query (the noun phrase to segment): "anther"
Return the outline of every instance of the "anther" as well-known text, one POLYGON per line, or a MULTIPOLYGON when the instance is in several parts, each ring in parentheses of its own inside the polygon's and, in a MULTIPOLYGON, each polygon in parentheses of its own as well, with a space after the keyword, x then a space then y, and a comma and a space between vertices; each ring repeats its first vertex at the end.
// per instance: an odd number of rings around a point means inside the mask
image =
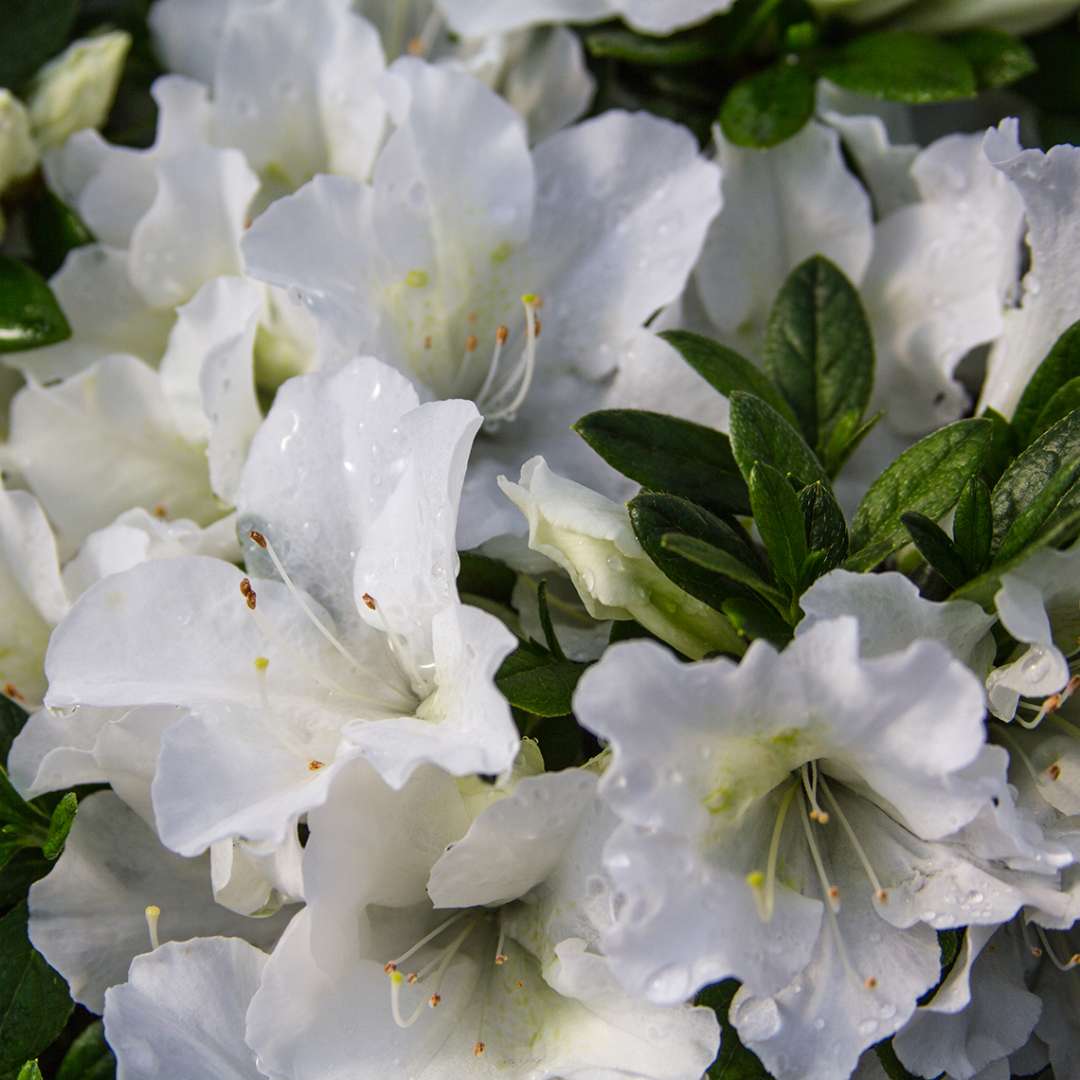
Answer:
POLYGON ((542 329, 542 323, 540 317, 534 317, 534 329, 535 337, 538 338, 540 337, 542 329))
POLYGON ((1030 947, 1030 951, 1031 955, 1035 958, 1041 958, 1043 955, 1043 949, 1037 945, 1030 947))
POLYGON ((505 344, 509 336, 509 329, 504 325, 498 325, 496 332, 496 340, 499 345, 505 344))
POLYGON ((159 503, 153 509, 153 515, 160 519, 165 519, 169 516, 165 505, 159 503))
POLYGON ((23 694, 17 689, 13 683, 8 682, 4 684, 3 691, 6 696, 17 701, 24 701, 26 700, 23 694))
POLYGON ((475 334, 471 334, 466 338, 465 345, 465 350, 470 353, 475 351, 478 346, 478 339, 475 334))
POLYGON ((434 993, 428 998, 428 1005, 432 1008, 436 1008, 440 1004, 442 999, 440 994, 434 993))
POLYGON ((388 961, 384 966, 383 970, 387 975, 391 975, 398 970, 397 964, 393 961, 388 961))
POLYGON ((325 767, 325 763, 316 759, 311 759, 309 762, 307 767, 309 771, 314 772, 318 771, 325 767))
POLYGON ((473 1052, 475 1057, 482 1057, 486 1049, 485 1043, 481 1041, 477 1041, 474 1045, 473 1052))
POLYGON ((884 904, 888 903, 889 897, 888 891, 883 888, 880 888, 876 891, 875 896, 879 903, 884 904))
POLYGON ((467 322, 474 325, 477 321, 478 315, 476 311, 472 311, 467 314, 467 322))
POLYGON ((152 904, 145 907, 144 912, 149 934, 152 949, 156 949, 160 946, 160 942, 158 930, 158 925, 161 913, 160 907, 152 904))
POLYGON ((1058 763, 1054 763, 1046 770, 1049 777, 1052 781, 1056 781, 1060 778, 1062 770, 1058 763))
POLYGON ((249 538, 261 548, 266 549, 268 545, 266 538, 262 533, 257 530, 251 530, 249 533, 249 538))
POLYGON ((377 605, 375 600, 369 593, 365 592, 362 596, 362 601, 367 608, 371 610, 376 610, 377 605))
POLYGON ((257 600, 257 595, 252 586, 249 578, 244 577, 240 584, 240 591, 246 600, 248 608, 253 610, 256 608, 257 600))
POLYGON ((495 956, 494 962, 497 966, 501 966, 507 962, 508 958, 505 954, 500 953, 495 956))
POLYGON ((873 975, 864 980, 864 985, 867 990, 873 990, 877 988, 878 984, 878 980, 873 975))
POLYGON ((840 899, 840 891, 838 887, 833 885, 828 888, 828 897, 834 904, 834 908, 838 908, 840 899))
POLYGON ((525 985, 523 980, 520 979, 516 981, 515 985, 517 989, 523 989, 525 985))

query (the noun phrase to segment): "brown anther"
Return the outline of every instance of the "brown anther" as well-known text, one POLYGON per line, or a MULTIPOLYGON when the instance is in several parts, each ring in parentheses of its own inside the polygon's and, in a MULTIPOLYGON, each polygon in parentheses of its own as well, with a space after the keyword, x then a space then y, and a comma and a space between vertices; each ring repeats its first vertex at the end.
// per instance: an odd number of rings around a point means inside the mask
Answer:
POLYGON ((408 42, 407 51, 410 55, 420 57, 424 56, 424 46, 421 38, 418 36, 413 38, 408 42))
POLYGON ((889 898, 889 893, 884 889, 878 889, 876 893, 876 897, 879 903, 884 904, 888 902, 889 898))
POLYGON ((498 325, 496 332, 496 342, 501 345, 506 343, 509 335, 509 329, 504 325, 498 325))
POLYGON ((520 979, 516 981, 515 985, 517 989, 523 989, 525 984, 524 981, 520 979))
POLYGON ((256 598, 257 594, 251 585, 250 579, 245 577, 240 584, 240 592, 245 597, 248 608, 254 610, 256 607, 256 598))
POLYGON ((423 348, 426 350, 430 350, 432 347, 432 338, 429 334, 423 338, 423 348))
POLYGON ((840 889, 834 885, 829 887, 828 894, 829 898, 835 901, 839 900, 840 896, 840 889))
POLYGON ((441 1002, 442 998, 438 993, 434 993, 429 997, 428 1003, 431 1008, 436 1008, 441 1002))
POLYGON ((418 972, 410 972, 406 977, 406 982, 410 985, 414 985, 418 980, 418 972))
POLYGON ((308 770, 312 772, 318 771, 325 767, 325 763, 316 759, 311 759, 308 764, 308 770))
POLYGON ((152 512, 154 516, 160 519, 166 519, 168 515, 167 509, 164 505, 159 503, 160 504, 155 505, 152 512))
POLYGON ((477 1041, 474 1045, 473 1052, 476 1057, 484 1056, 483 1055, 486 1049, 485 1043, 481 1041, 477 1041))
POLYGON ((261 548, 265 549, 268 547, 268 543, 264 535, 260 532, 256 530, 251 530, 249 533, 249 538, 261 548))
POLYGON ((1067 699, 1070 697, 1080 689, 1080 674, 1071 676, 1063 693, 1063 697, 1067 699))
POLYGON ((377 605, 375 599, 370 594, 365 592, 362 596, 362 600, 366 607, 372 610, 376 610, 377 605))
POLYGON ((872 990, 877 989, 878 983, 876 977, 870 976, 864 982, 865 989, 872 990))
POLYGON ((535 337, 538 338, 540 337, 542 329, 542 323, 539 317, 534 317, 534 329, 535 337))
POLYGON ((1043 955, 1043 951, 1041 947, 1037 946, 1032 946, 1030 949, 1031 955, 1036 958, 1041 958, 1043 955))
POLYGON ((466 338, 465 345, 465 350, 470 353, 476 350, 478 346, 478 339, 475 334, 471 334, 466 338))
POLYGON ((495 956, 494 962, 497 966, 501 966, 507 962, 508 958, 505 954, 500 953, 495 956))
POLYGON ((1042 704, 1041 709, 1044 713, 1049 713, 1056 712, 1060 707, 1062 703, 1062 699, 1060 694, 1054 694, 1046 698, 1042 704))
POLYGON ((384 966, 383 972, 389 975, 394 973, 397 969, 397 964, 392 961, 388 961, 384 966))
POLYGON ((14 684, 8 682, 4 684, 3 691, 5 695, 17 701, 24 701, 26 700, 23 694, 18 691, 14 684))
POLYGON ((467 318, 468 323, 475 324, 477 320, 478 316, 477 311, 473 311, 468 313, 467 318))
POLYGON ((1080 953, 1074 953, 1071 957, 1069 962, 1071 965, 1075 965, 1080 966, 1080 953))
POLYGON ((823 825, 828 824, 830 817, 828 813, 819 809, 814 809, 809 814, 810 819, 818 824, 823 825))
POLYGON ((1052 781, 1056 781, 1060 778, 1062 770, 1058 763, 1054 763, 1047 769, 1047 773, 1052 781))

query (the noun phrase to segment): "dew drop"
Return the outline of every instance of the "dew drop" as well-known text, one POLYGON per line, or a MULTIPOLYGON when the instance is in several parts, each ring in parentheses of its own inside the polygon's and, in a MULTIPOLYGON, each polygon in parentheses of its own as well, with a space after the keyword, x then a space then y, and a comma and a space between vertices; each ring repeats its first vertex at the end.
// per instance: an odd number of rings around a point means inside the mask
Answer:
POLYGON ((672 1003, 681 1002, 689 996, 691 986, 689 972, 683 965, 671 964, 660 969, 649 978, 646 989, 647 994, 650 998, 659 1002, 672 1003))

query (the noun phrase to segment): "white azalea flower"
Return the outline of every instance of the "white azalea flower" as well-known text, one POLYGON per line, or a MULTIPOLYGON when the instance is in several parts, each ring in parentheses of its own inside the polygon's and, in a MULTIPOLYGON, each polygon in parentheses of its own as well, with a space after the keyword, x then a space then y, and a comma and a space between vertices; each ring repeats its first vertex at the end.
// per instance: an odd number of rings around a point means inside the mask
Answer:
POLYGON ((268 957, 260 950, 236 938, 213 937, 166 944, 133 962, 128 982, 110 989, 105 1000, 105 1033, 117 1060, 118 1074, 128 1080, 152 1080, 181 1068, 188 1077, 213 1077, 217 1080, 262 1080, 264 1075, 244 1041, 244 1013, 258 986, 268 957))
POLYGON ((648 33, 666 34, 676 29, 704 21, 712 15, 727 11, 735 0, 504 0, 496 5, 482 0, 439 0, 452 27, 462 34, 476 36, 537 24, 563 21, 578 22, 594 22, 621 16, 632 26, 648 33))
POLYGON ((610 474, 567 429, 603 392, 597 381, 610 374, 645 319, 679 295, 719 201, 717 169, 702 160, 688 131, 652 116, 609 113, 547 138, 530 156, 522 123, 510 107, 480 83, 462 74, 404 58, 392 66, 386 87, 396 128, 379 157, 371 186, 324 176, 270 208, 252 227, 243 246, 252 273, 273 283, 298 288, 350 349, 369 350, 390 360, 433 397, 472 397, 486 421, 469 482, 460 546, 470 547, 511 527, 513 515, 499 516, 492 481, 537 450, 574 462, 574 471, 599 482, 610 474))
POLYGON ((164 848, 151 828, 112 792, 99 792, 82 800, 63 853, 52 871, 31 887, 29 934, 35 946, 67 981, 73 998, 97 1013, 103 1009, 105 989, 125 981, 131 960, 161 942, 219 933, 242 936, 258 944, 271 946, 282 933, 293 911, 286 910, 267 918, 245 918, 216 903, 210 889, 210 856, 183 859, 164 848))
POLYGON ((1027 223, 1027 241, 1031 254, 1031 269, 1024 279, 1022 305, 1006 314, 1004 334, 991 353, 979 408, 990 406, 1010 418, 1027 383, 1058 338, 1076 320, 1080 305, 1080 278, 1075 271, 1076 250, 1080 240, 1080 148, 1065 145, 1052 148, 1048 153, 1020 148, 1013 129, 1005 126, 987 136, 986 151, 991 162, 1015 185, 1023 201, 1027 223))
POLYGON ((237 498, 252 576, 224 562, 205 559, 171 559, 114 576, 86 594, 54 635, 47 663, 50 704, 126 707, 167 702, 192 711, 166 732, 152 798, 162 839, 181 854, 195 854, 216 841, 241 835, 271 848, 284 843, 299 816, 325 799, 331 776, 350 758, 365 755, 391 784, 400 786, 423 761, 436 761, 454 773, 499 773, 512 762, 519 740, 507 706, 491 679, 514 639, 492 615, 459 605, 454 584, 456 506, 467 453, 480 419, 469 403, 451 402, 420 406, 408 381, 375 360, 355 360, 336 375, 311 375, 287 382, 255 438, 237 498))
POLYGON ((551 471, 542 457, 524 463, 519 484, 500 476, 499 487, 528 520, 530 547, 567 572, 591 617, 598 620, 635 620, 686 655, 698 659, 713 651, 741 652, 744 646, 727 619, 671 582, 651 560, 635 537, 625 506, 551 471))
POLYGON ((248 1039, 266 1070, 300 1080, 348 1073, 357 1063, 379 1075, 401 1069, 422 1080, 494 1074, 523 1080, 592 1075, 697 1080, 715 1057, 718 1033, 714 1014, 705 1009, 658 1007, 632 1000, 615 985, 597 945, 596 923, 608 905, 603 879, 596 873, 600 845, 612 821, 594 797, 596 777, 583 769, 522 778, 471 821, 457 784, 430 768, 393 792, 360 763, 337 777, 328 802, 310 814, 311 837, 305 850, 305 876, 310 882, 308 906, 275 950, 248 1015, 248 1039))
POLYGON ((1002 624, 1019 643, 1028 646, 1018 658, 992 672, 987 680, 990 707, 998 717, 1007 720, 1013 717, 1021 697, 1040 699, 1075 688, 1080 679, 1070 682, 1072 675, 1070 660, 1080 644, 1080 544, 1063 551, 1045 549, 1037 552, 1015 569, 1003 575, 994 603, 1002 624))
POLYGON ((574 710, 585 725, 611 742, 614 754, 600 791, 623 822, 606 846, 603 860, 618 892, 616 921, 603 943, 626 987, 660 1002, 680 1001, 700 986, 732 975, 744 981, 731 1013, 741 1037, 780 1079, 848 1077, 863 1049, 900 1028, 938 976, 938 948, 932 927, 993 924, 1011 916, 1030 895, 1050 904, 1057 895, 1054 872, 1031 876, 982 863, 949 837, 972 821, 1004 787, 1004 753, 985 746, 980 682, 936 642, 920 642, 876 659, 859 658, 857 621, 845 617, 813 625, 781 654, 757 640, 737 667, 723 658, 686 666, 653 642, 616 645, 581 679, 574 710))

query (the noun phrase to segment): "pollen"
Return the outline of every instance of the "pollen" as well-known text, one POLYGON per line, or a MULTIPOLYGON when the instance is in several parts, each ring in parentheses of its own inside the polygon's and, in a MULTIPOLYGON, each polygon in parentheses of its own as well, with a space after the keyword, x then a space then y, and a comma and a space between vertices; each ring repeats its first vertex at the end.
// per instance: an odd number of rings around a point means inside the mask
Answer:
POLYGON ((509 329, 504 325, 498 325, 496 332, 496 342, 501 345, 505 344, 509 336, 509 329))
POLYGON ((26 700, 24 696, 10 681, 4 684, 3 692, 6 696, 17 701, 24 701, 26 700))
POLYGON ((815 809, 809 812, 810 819, 816 823, 822 825, 827 825, 831 817, 825 810, 815 809))
POLYGON ((530 305, 535 307, 539 306, 540 299, 538 295, 533 293, 527 293, 522 295, 521 300, 523 304, 530 305))
POLYGON ((765 875, 761 870, 756 870, 746 874, 746 883, 753 889, 759 889, 763 887, 765 882, 765 875))
POLYGON ((422 40, 418 35, 409 40, 407 47, 407 51, 410 56, 421 57, 424 55, 424 45, 422 40))
POLYGON ((465 347, 466 352, 474 352, 477 348, 479 343, 476 334, 471 334, 466 338, 465 347))
POLYGON ((884 904, 889 902, 889 895, 888 891, 882 888, 883 889, 878 889, 875 895, 879 903, 884 904))
POLYGON ((325 763, 316 759, 311 759, 309 762, 307 767, 309 771, 316 772, 325 767, 325 763))
POLYGON ((259 656, 255 658, 254 664, 256 669, 261 672, 266 670, 269 665, 269 658, 263 656, 259 656))
POLYGON ((1052 781, 1056 781, 1060 778, 1062 770, 1059 764, 1055 762, 1047 768, 1047 773, 1052 781))
POLYGON ((501 966, 507 962, 508 958, 505 954, 499 953, 494 957, 494 962, 497 966, 501 966))
POLYGON ((438 1007, 442 1000, 441 995, 437 993, 433 993, 428 1000, 428 1004, 432 1009, 438 1007))
POLYGON ((519 979, 515 982, 516 989, 523 989, 525 985, 524 981, 519 979))
POLYGON ((167 509, 164 505, 159 503, 160 504, 155 505, 152 512, 154 516, 160 519, 165 519, 168 515, 167 509))
POLYGON ((384 973, 391 975, 397 971, 397 963, 391 961, 384 964, 384 973))
POLYGON ((262 533, 256 530, 251 530, 249 533, 249 538, 257 545, 261 548, 265 549, 268 547, 266 538, 262 533))
POLYGON ((429 283, 429 276, 426 271, 418 269, 413 269, 407 273, 404 280, 406 285, 411 288, 423 288, 429 283))
POLYGON ((1031 955, 1035 958, 1041 958, 1043 955, 1043 949, 1036 945, 1030 947, 1030 951, 1031 955))
POLYGON ((840 890, 838 886, 833 885, 828 888, 828 895, 830 899, 835 902, 838 902, 840 898, 840 890))
POLYGON ((241 594, 246 600, 248 608, 254 610, 256 607, 257 599, 257 595, 252 586, 249 578, 244 577, 240 584, 240 590, 241 594))
POLYGON ((874 976, 870 976, 865 980, 864 985, 867 990, 873 990, 877 988, 878 984, 878 980, 874 976))
POLYGON ((376 610, 377 605, 375 600, 369 593, 365 592, 362 596, 362 601, 367 608, 371 610, 376 610))
POLYGON ((481 1041, 477 1041, 474 1045, 473 1052, 475 1057, 480 1057, 484 1055, 486 1048, 485 1043, 481 1041))

